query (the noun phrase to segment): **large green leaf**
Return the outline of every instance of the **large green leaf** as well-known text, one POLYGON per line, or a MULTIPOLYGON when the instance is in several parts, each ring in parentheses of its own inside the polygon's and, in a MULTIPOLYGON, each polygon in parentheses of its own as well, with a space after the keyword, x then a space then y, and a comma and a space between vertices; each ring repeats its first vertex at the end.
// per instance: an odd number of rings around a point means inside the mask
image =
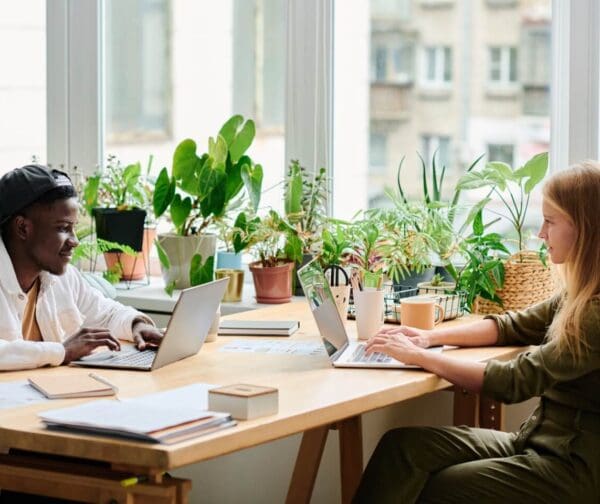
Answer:
POLYGON ((153 198, 153 206, 154 212, 157 218, 161 216, 167 209, 173 199, 175 192, 175 182, 170 180, 168 173, 166 168, 163 168, 160 173, 155 183, 153 198))
POLYGON ((192 206, 191 198, 187 197, 182 199, 179 194, 175 194, 170 206, 170 212, 173 223, 180 233, 181 233, 183 225, 190 214, 192 206))
POLYGON ((231 146, 235 138, 237 132, 239 128, 243 122, 243 117, 240 115, 233 115, 221 128, 218 134, 223 137, 226 142, 228 147, 231 146))
POLYGON ((88 214, 92 215, 92 210, 97 207, 98 203, 98 191, 101 178, 100 174, 89 177, 87 180, 83 192, 83 198, 84 206, 88 214))
POLYGON ((260 202, 263 177, 263 168, 259 163, 252 168, 248 165, 244 164, 241 170, 241 176, 250 200, 251 206, 254 211, 257 211, 260 202))
POLYGON ((525 183, 524 189, 526 194, 529 194, 538 183, 543 180, 547 172, 548 166, 548 153, 545 152, 540 154, 536 155, 526 162, 526 164, 514 173, 519 177, 525 178, 528 177, 525 183))
POLYGON ((242 190, 244 183, 241 174, 241 169, 242 165, 251 163, 251 159, 244 155, 236 164, 232 163, 230 158, 227 159, 226 165, 226 184, 225 199, 227 203, 233 199, 242 190))
POLYGON ((456 187, 460 190, 466 190, 477 189, 482 187, 486 187, 490 185, 490 181, 486 178, 479 172, 469 172, 462 176, 458 181, 456 187))
POLYGON ((131 192, 138 182, 139 178, 141 174, 141 166, 139 162, 128 165, 123 171, 123 180, 125 183, 128 190, 131 192))
POLYGON ((166 270, 170 269, 171 268, 171 264, 168 256, 166 252, 158 240, 157 239, 154 241, 157 252, 161 266, 166 270))
POLYGON ((480 236, 482 235, 484 230, 482 213, 482 209, 480 209, 475 216, 473 222, 473 234, 476 236, 480 236))
POLYGON ((197 168, 198 158, 196 154, 196 143, 191 139, 186 139, 179 143, 175 150, 173 157, 173 164, 172 173, 175 180, 179 181, 188 177, 190 173, 194 173, 197 168))
POLYGON ((240 158, 251 145, 255 135, 255 125, 253 121, 249 119, 245 123, 232 142, 229 147, 229 152, 233 163, 237 163, 240 158))
POLYGON ((484 171, 492 180, 514 180, 515 178, 514 174, 510 166, 504 162, 500 162, 494 161, 486 164, 484 171))
POLYGON ((225 210, 226 175, 224 167, 215 167, 203 171, 200 183, 202 188, 201 190, 204 196, 200 202, 201 215, 206 218, 211 215, 217 217, 222 216, 225 210))
POLYGON ((209 256, 204 264, 202 264, 202 258, 200 254, 195 254, 192 258, 189 272, 190 284, 193 286, 204 284, 210 282, 214 279, 214 256, 209 256))
POLYGON ((211 158, 213 158, 215 165, 221 165, 225 166, 228 151, 227 144, 224 138, 220 134, 214 139, 209 137, 209 146, 208 153, 211 158))
POLYGON ((301 214, 302 210, 302 198, 303 188, 302 173, 299 164, 292 162, 289 175, 286 181, 286 188, 284 200, 284 206, 286 216, 301 214))

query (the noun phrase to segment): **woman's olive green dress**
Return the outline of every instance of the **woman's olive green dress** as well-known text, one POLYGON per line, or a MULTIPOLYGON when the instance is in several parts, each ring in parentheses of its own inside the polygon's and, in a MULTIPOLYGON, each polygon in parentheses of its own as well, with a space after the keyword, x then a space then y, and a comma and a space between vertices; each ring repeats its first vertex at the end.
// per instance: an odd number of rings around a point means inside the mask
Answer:
POLYGON ((558 298, 553 298, 521 312, 489 317, 495 319, 499 328, 499 345, 540 345, 508 362, 491 361, 486 365, 482 394, 506 403, 517 403, 541 395, 540 404, 516 434, 466 427, 431 428, 425 427, 395 429, 385 434, 379 443, 366 469, 355 499, 355 503, 503 503, 516 504, 523 503, 600 504, 600 300, 591 301, 587 308, 583 332, 588 348, 579 362, 566 353, 557 351, 556 342, 547 340, 546 333, 558 306, 558 298))

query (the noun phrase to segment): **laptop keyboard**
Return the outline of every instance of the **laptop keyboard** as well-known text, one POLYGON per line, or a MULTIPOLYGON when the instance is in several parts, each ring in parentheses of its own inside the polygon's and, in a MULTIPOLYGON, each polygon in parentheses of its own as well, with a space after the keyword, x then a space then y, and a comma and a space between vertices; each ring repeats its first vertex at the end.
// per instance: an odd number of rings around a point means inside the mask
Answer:
POLYGON ((358 345, 355 349, 351 359, 352 362, 367 363, 373 362, 376 363, 385 363, 393 361, 390 357, 380 352, 375 352, 369 355, 365 355, 366 345, 358 345))
POLYGON ((124 365, 140 367, 147 367, 151 366, 156 355, 156 351, 148 349, 148 350, 139 351, 127 353, 123 355, 119 355, 117 354, 106 360, 102 361, 103 364, 118 365, 124 365))

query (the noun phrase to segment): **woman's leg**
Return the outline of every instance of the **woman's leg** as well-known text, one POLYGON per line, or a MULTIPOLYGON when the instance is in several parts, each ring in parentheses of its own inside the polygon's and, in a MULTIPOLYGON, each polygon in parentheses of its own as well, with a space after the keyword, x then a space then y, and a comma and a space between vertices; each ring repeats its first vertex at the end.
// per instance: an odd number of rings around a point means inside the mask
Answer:
POLYGON ((491 504, 510 503, 571 503, 590 504, 600 502, 589 473, 576 458, 572 463, 554 455, 541 455, 529 448, 522 454, 504 458, 480 460, 454 465, 440 471, 429 478, 418 500, 419 504, 446 504, 470 502, 491 504))
POLYGON ((366 468, 354 499, 355 503, 414 503, 431 475, 449 466, 475 460, 500 457, 509 457, 515 454, 513 443, 513 434, 493 430, 464 427, 408 427, 389 431, 383 436, 375 450, 366 468))

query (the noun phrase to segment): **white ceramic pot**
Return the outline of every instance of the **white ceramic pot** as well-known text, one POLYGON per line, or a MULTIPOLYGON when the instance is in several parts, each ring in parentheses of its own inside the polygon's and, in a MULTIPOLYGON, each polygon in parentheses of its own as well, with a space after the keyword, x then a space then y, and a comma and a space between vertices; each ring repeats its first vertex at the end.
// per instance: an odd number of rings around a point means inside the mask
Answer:
POLYGON ((181 236, 173 234, 160 234, 157 239, 159 243, 165 251, 170 261, 170 268, 167 270, 161 266, 162 274, 166 286, 174 281, 176 290, 191 287, 189 273, 192 257, 196 254, 200 254, 204 264, 208 257, 215 255, 216 251, 217 237, 213 234, 206 234, 187 236, 181 236))

